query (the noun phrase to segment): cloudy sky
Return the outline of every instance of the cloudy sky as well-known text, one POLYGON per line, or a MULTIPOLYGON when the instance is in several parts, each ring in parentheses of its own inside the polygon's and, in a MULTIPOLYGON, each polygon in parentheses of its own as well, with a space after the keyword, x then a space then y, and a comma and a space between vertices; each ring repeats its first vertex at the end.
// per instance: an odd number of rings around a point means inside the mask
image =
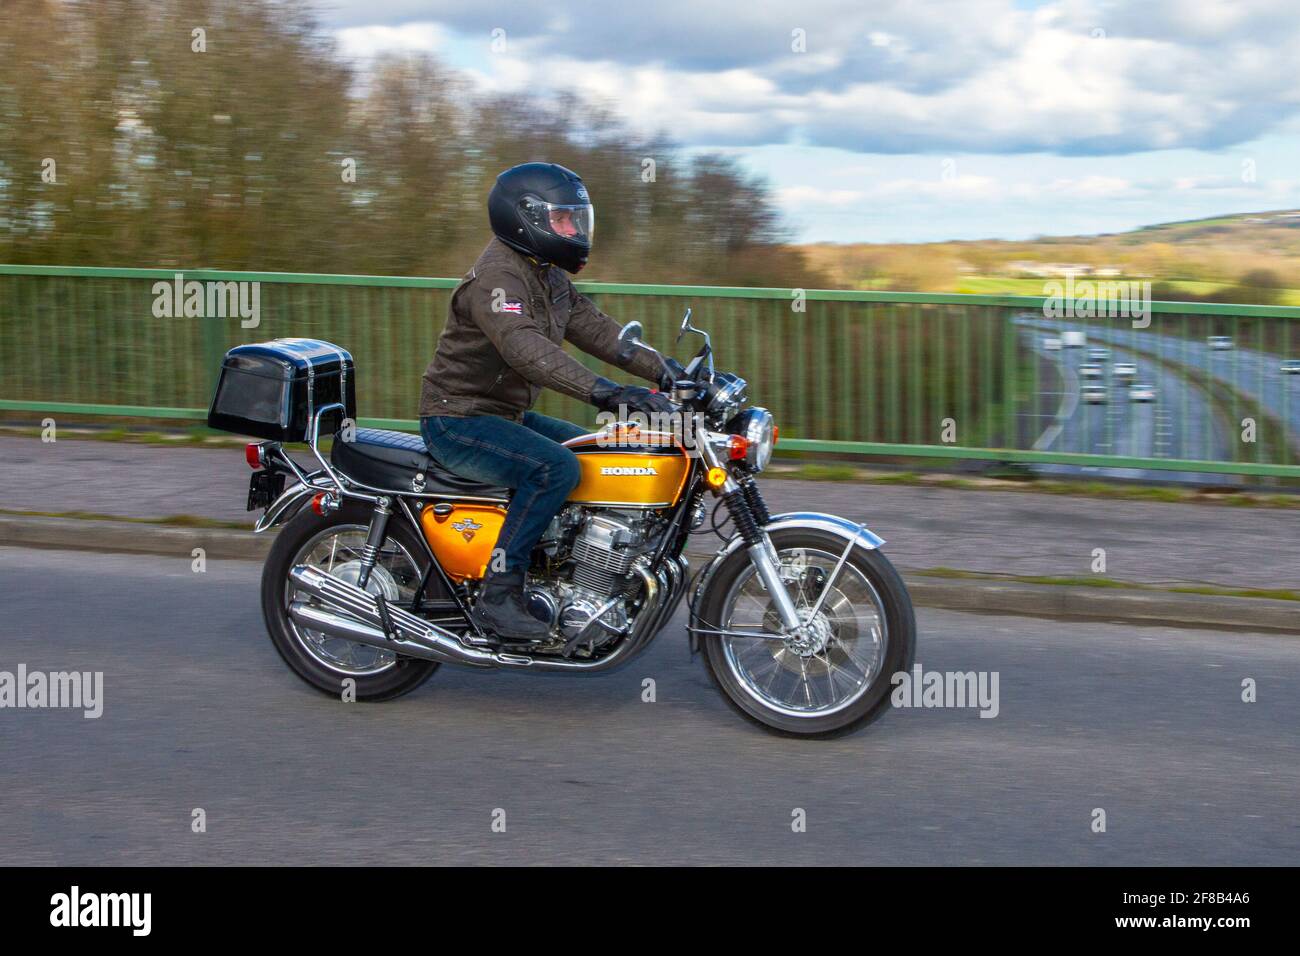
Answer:
POLYGON ((489 90, 572 89, 601 100, 641 130, 665 132, 689 149, 729 151, 770 180, 802 241, 912 241, 1095 233, 1228 212, 1300 207, 1300 5, 1294 0, 814 0, 659 0, 651 4, 583 1, 527 4, 498 0, 323 0, 326 21, 347 56, 362 59, 388 49, 430 51, 489 90))

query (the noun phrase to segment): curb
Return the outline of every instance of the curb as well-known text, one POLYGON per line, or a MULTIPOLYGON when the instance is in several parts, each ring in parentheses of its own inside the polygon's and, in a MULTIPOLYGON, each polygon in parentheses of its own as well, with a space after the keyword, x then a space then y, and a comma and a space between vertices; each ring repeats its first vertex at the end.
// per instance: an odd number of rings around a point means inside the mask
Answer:
MULTIPOLYGON (((970 579, 937 578, 903 570, 903 575, 915 606, 962 611, 1090 620, 1095 622, 1174 625, 1202 629, 1250 630, 1300 634, 1300 603, 1259 598, 1095 588, 970 579)), ((55 549, 189 557, 194 548, 203 548, 207 559, 263 560, 274 541, 275 532, 256 535, 250 530, 175 526, 137 522, 0 515, 0 545, 55 549)), ((709 552, 687 551, 696 567, 709 552)))
POLYGON ((1164 624, 1196 629, 1261 631, 1300 634, 1300 602, 1202 594, 972 580, 956 581, 903 572, 908 589, 916 606, 955 610, 1055 618, 1084 619, 1096 622, 1148 625, 1164 624))
POLYGON ((93 520, 53 517, 0 516, 0 545, 39 548, 189 557, 193 548, 204 548, 206 558, 263 561, 274 540, 274 532, 256 535, 250 530, 177 526, 130 521, 93 520))

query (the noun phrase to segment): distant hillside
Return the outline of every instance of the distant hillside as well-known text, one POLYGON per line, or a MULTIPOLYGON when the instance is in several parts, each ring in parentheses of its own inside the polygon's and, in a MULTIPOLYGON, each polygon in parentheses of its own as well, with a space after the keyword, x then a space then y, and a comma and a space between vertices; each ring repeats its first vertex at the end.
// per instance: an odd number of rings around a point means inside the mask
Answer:
POLYGON ((920 244, 812 244, 801 247, 810 267, 831 277, 833 285, 843 288, 1041 294, 1044 282, 1069 270, 1106 278, 1134 278, 1152 281, 1165 296, 1182 298, 1221 297, 1229 291, 1252 300, 1300 304, 1300 210, 1274 210, 1150 225, 1129 232, 1086 236, 1048 237, 1027 241, 983 240, 920 244))
POLYGON ((1220 241, 1227 236, 1248 241, 1284 242, 1300 248, 1300 210, 1277 210, 1157 224, 1114 235, 1135 242, 1147 241, 1184 242, 1220 241))

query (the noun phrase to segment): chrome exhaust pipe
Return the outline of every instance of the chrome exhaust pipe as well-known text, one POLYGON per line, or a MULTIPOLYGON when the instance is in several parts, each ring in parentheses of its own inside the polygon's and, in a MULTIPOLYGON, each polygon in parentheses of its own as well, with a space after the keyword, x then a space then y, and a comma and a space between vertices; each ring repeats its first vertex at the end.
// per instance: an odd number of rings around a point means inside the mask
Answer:
POLYGON ((372 627, 358 620, 333 613, 318 606, 301 601, 294 601, 289 605, 288 614, 294 623, 308 629, 357 643, 382 648, 395 649, 396 645, 394 641, 389 640, 379 628, 372 627))
POLYGON ((315 597, 320 607, 297 599, 290 604, 287 614, 297 625, 332 636, 425 660, 481 667, 526 666, 534 669, 563 672, 589 672, 610 669, 636 655, 652 639, 683 590, 685 576, 680 566, 659 575, 638 567, 647 591, 645 602, 630 633, 610 654, 597 660, 585 661, 548 656, 530 656, 523 650, 502 652, 466 645, 453 633, 402 609, 388 605, 386 609, 392 634, 385 634, 375 595, 309 565, 297 565, 288 572, 293 586, 315 597))
POLYGON ((386 634, 375 595, 308 565, 298 565, 290 570, 289 577, 294 587, 313 596, 321 603, 318 607, 302 601, 293 601, 288 610, 289 617, 300 626, 355 642, 393 651, 407 656, 440 662, 485 667, 497 666, 501 663, 491 651, 464 645, 456 634, 400 608, 389 605, 386 609, 391 632, 386 634))

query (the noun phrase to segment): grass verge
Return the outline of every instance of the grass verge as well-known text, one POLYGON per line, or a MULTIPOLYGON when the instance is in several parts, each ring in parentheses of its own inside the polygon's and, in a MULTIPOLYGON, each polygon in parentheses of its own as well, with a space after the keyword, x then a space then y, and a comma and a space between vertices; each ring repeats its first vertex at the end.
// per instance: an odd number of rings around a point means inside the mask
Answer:
POLYGON ((1202 595, 1268 599, 1300 602, 1300 591, 1285 589, 1234 588, 1210 584, 1150 584, 1098 576, 1044 576, 1001 574, 992 572, 979 572, 943 567, 937 567, 911 572, 923 576, 952 579, 1000 581, 1018 583, 1108 589, 1136 590, 1148 592, 1202 594, 1202 595))
POLYGON ((882 473, 851 465, 810 464, 791 467, 782 467, 766 472, 764 477, 821 481, 841 481, 884 486, 914 486, 976 491, 1002 491, 1122 500, 1206 504, 1300 510, 1300 495, 1208 490, 1174 487, 1113 484, 1104 482, 1033 478, 1029 479, 965 478, 938 474, 907 471, 882 473))
POLYGON ((207 518, 193 515, 173 515, 158 517, 139 517, 116 515, 82 511, 43 511, 0 508, 0 516, 58 518, 159 525, 179 527, 231 529, 247 530, 251 523, 207 518))

